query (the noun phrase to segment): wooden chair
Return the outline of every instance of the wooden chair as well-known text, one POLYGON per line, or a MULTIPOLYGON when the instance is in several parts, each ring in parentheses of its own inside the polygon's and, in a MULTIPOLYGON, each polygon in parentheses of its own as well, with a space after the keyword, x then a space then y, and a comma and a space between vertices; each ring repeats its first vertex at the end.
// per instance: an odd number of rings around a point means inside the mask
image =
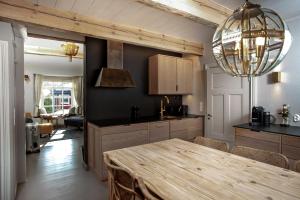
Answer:
POLYGON ((287 169, 289 169, 289 162, 286 156, 283 155, 279 153, 266 151, 252 148, 243 146, 236 146, 236 147, 232 149, 231 153, 244 157, 255 160, 261 162, 276 166, 287 169))
POLYGON ((104 161, 107 167, 108 171, 108 182, 110 191, 109 192, 109 199, 112 200, 158 200, 161 198, 155 197, 149 192, 142 179, 134 175, 126 169, 116 165, 109 159, 107 155, 104 156, 104 161))
POLYGON ((221 151, 228 152, 229 152, 229 145, 225 142, 218 140, 199 136, 194 139, 194 143, 208 147, 216 149, 221 151))
POLYGON ((300 160, 298 160, 297 162, 296 160, 295 167, 295 171, 300 173, 300 160))

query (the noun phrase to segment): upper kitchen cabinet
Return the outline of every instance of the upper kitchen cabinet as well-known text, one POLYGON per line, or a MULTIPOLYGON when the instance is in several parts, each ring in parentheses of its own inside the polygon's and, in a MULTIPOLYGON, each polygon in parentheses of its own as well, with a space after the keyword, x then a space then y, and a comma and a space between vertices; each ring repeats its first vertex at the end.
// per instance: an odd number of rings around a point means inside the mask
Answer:
POLYGON ((177 94, 192 94, 193 82, 193 64, 191 60, 187 59, 169 56, 161 55, 156 55, 149 58, 149 94, 154 95, 177 94))
POLYGON ((177 70, 177 94, 192 94, 193 88, 193 64, 192 60, 180 58, 176 58, 177 70))

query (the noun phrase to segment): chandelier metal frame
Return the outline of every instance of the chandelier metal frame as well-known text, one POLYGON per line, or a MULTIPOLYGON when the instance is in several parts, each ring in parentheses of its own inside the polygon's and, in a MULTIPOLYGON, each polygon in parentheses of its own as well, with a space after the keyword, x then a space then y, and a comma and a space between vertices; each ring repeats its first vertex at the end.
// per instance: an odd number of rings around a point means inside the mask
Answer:
POLYGON ((217 62, 223 70, 233 76, 246 77, 253 77, 262 75, 268 73, 280 63, 286 55, 291 44, 292 38, 287 26, 281 17, 275 12, 269 9, 263 8, 260 5, 251 3, 246 1, 244 5, 238 9, 226 20, 224 24, 219 26, 215 33, 213 40, 213 53, 217 62))

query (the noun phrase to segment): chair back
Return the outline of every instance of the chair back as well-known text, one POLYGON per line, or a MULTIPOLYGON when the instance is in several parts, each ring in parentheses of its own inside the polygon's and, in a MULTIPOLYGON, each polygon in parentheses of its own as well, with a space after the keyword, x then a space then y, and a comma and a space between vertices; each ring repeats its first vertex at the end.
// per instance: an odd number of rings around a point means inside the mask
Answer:
POLYGON ((131 173, 131 172, 124 168, 117 165, 111 161, 107 155, 104 155, 104 163, 105 163, 108 170, 108 182, 110 190, 109 193, 109 199, 112 200, 158 200, 158 198, 157 198, 150 194, 150 193, 146 187, 142 179, 137 177, 131 173))
POLYGON ((194 143, 208 147, 216 149, 221 151, 228 152, 229 152, 229 146, 226 142, 214 139, 202 137, 200 136, 199 136, 194 139, 194 143))
POLYGON ((32 118, 32 116, 31 112, 25 112, 25 118, 32 118))
POLYGON ((25 123, 33 123, 33 121, 32 116, 30 112, 25 112, 25 123))
POLYGON ((243 146, 237 146, 232 149, 231 153, 244 157, 255 160, 261 162, 276 166, 287 169, 289 168, 289 162, 286 156, 283 155, 279 153, 273 152, 257 149, 252 148, 243 146))
POLYGON ((296 160, 295 167, 295 171, 300 173, 300 160, 298 160, 297 162, 296 160))

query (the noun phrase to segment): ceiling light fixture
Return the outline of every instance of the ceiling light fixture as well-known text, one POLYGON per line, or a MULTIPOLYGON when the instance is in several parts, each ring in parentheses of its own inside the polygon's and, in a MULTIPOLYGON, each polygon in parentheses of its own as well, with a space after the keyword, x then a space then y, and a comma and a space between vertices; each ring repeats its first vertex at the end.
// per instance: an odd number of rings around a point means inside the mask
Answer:
POLYGON ((74 43, 67 43, 69 42, 66 43, 61 45, 62 49, 63 48, 65 55, 69 56, 70 60, 68 61, 72 62, 72 57, 76 56, 77 55, 79 50, 79 46, 74 43))
POLYGON ((269 9, 263 8, 259 5, 246 1, 243 6, 235 10, 233 14, 221 25, 217 29, 213 38, 213 53, 217 62, 223 70, 233 76, 244 77, 253 77, 262 75, 268 73, 278 65, 283 59, 287 53, 291 45, 292 39, 291 35, 286 24, 280 16, 275 12, 269 9))

